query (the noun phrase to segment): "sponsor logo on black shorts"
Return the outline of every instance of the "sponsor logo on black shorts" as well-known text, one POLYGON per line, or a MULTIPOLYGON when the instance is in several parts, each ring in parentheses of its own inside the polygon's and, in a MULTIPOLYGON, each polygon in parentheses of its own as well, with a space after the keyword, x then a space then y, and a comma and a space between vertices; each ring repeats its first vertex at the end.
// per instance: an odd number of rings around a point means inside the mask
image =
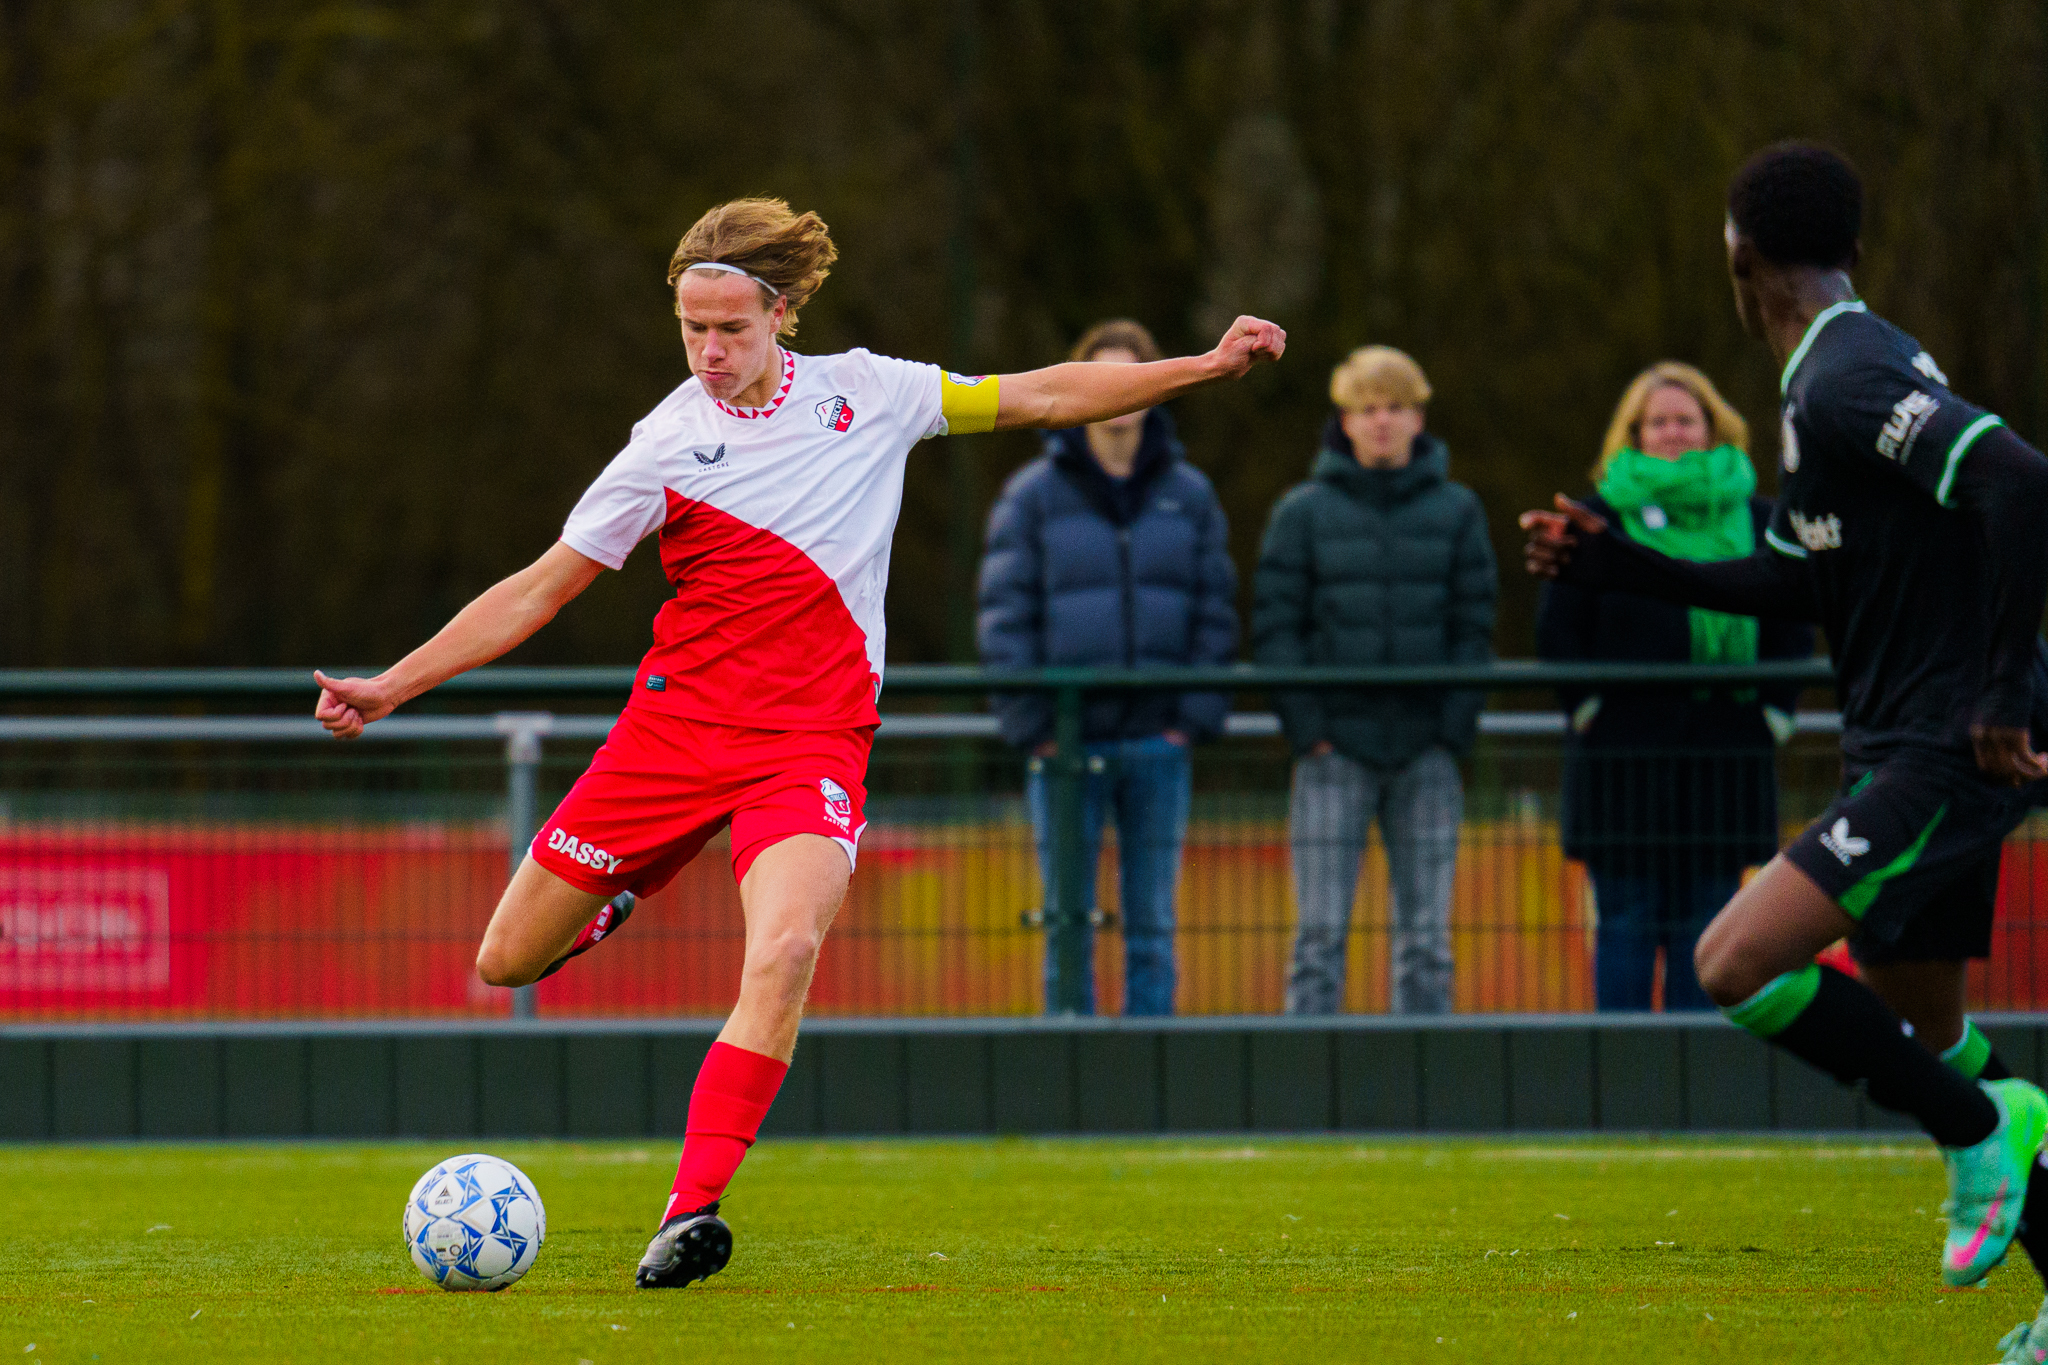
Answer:
POLYGON ((1851 834, 1847 816, 1836 819, 1831 829, 1822 833, 1819 840, 1822 847, 1835 856, 1846 867, 1856 858, 1868 852, 1870 848, 1869 840, 1851 834))

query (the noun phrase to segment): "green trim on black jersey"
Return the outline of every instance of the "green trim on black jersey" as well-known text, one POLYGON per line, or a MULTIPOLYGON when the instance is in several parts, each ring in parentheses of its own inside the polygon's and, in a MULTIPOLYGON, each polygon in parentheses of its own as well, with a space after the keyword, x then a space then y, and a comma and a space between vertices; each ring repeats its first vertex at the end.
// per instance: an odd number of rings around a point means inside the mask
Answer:
POLYGON ((1867 312, 1867 306, 1860 300, 1851 299, 1838 302, 1825 309, 1815 317, 1787 362, 1781 378, 1781 393, 1789 389, 1794 373, 1825 325, 1838 315, 1847 312, 1867 312))
POLYGON ((1766 527, 1765 540, 1773 549, 1792 558, 1803 559, 1808 558, 1808 552, 1803 546, 1787 541, 1778 536, 1773 528, 1766 527))
POLYGON ((1987 413, 1980 416, 1959 434, 1949 449, 1943 474, 1936 490, 1937 501, 1944 507, 1952 506, 1950 494, 1953 481, 1964 456, 1975 442, 1987 431, 2004 423, 1997 415, 1987 413))

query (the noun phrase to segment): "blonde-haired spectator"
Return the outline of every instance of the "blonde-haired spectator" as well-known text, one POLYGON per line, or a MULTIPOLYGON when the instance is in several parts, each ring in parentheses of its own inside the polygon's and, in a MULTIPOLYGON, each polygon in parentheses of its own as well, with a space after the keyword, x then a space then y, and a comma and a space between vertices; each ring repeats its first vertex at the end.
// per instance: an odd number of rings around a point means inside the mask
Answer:
MULTIPOLYGON (((1265 534, 1255 581, 1254 656, 1262 664, 1445 664, 1489 661, 1498 581, 1483 509, 1472 491, 1448 479, 1449 451, 1424 429, 1431 387, 1415 359, 1389 346, 1366 346, 1346 357, 1331 377, 1332 413, 1308 479, 1276 503, 1265 534)), ((1369 826, 1377 818, 1387 847, 1392 890, 1391 1001, 1396 1012, 1441 1012, 1452 1008, 1452 967, 1449 915, 1463 795, 1457 760, 1473 743, 1482 696, 1466 691, 1300 692, 1275 699, 1296 761, 1290 810, 1290 835, 1298 918, 1286 999, 1289 1013, 1333 1013, 1341 1007, 1351 911, 1369 826)))
MULTIPOLYGON (((1664 1008, 1695 1011, 1711 1007, 1693 972, 1693 946, 1708 919, 1737 891, 1743 867, 1772 857, 1778 843, 1773 739, 1789 736, 1797 686, 1777 688, 1560 693, 1570 724, 1562 810, 1564 852, 1586 864, 1596 893, 1595 995, 1602 1010, 1649 1010, 1662 951, 1664 1008)), ((1770 501, 1756 496, 1747 425, 1700 370, 1665 360, 1645 369, 1627 387, 1613 415, 1593 474, 1597 492, 1587 503, 1630 538, 1682 559, 1739 559, 1754 550, 1771 515, 1770 501)), ((1544 588, 1537 623, 1537 654, 1551 660, 1734 664, 1810 655, 1814 636, 1808 627, 1672 605, 1644 596, 1551 583, 1544 588)))

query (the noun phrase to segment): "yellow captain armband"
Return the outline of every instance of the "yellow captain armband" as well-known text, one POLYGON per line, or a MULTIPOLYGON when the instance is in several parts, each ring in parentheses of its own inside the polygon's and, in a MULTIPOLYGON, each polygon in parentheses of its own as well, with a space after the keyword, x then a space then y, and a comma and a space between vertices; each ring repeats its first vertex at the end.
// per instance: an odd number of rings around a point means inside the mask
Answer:
POLYGON ((942 410, 949 434, 969 434, 994 431, 998 410, 998 377, 994 375, 967 376, 941 371, 942 410))

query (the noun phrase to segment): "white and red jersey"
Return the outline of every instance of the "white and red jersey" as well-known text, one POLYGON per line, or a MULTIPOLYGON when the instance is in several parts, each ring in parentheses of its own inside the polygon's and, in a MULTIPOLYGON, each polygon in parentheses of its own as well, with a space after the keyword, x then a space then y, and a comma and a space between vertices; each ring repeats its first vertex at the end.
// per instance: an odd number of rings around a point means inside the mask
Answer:
POLYGON ((590 558, 616 570, 639 541, 658 530, 664 572, 677 591, 654 620, 654 641, 637 674, 631 704, 727 725, 778 730, 828 730, 874 724, 884 656, 884 599, 892 537, 900 508, 908 452, 920 440, 947 432, 952 391, 994 387, 994 380, 961 380, 936 368, 857 350, 821 357, 780 351, 781 381, 769 405, 739 409, 711 397, 693 376, 633 428, 630 442, 588 489, 565 523, 562 541, 590 558))

